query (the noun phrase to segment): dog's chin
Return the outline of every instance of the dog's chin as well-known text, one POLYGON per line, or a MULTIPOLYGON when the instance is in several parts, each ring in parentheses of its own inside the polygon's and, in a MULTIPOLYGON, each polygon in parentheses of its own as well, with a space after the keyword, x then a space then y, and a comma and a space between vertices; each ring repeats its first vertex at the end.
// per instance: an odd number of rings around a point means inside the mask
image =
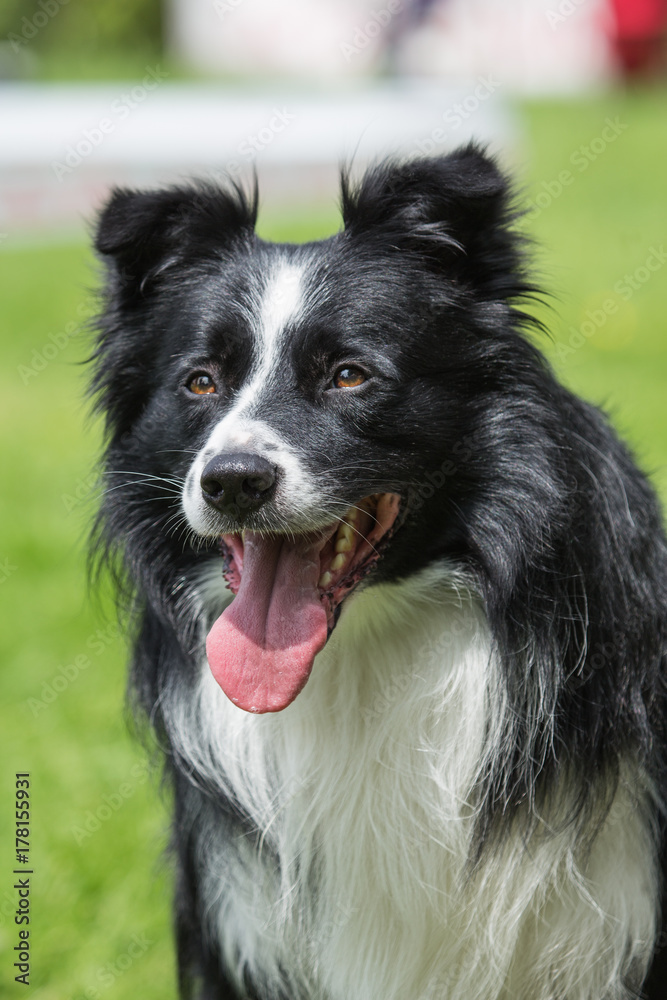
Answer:
POLYGON ((308 679, 317 653, 322 649, 336 623, 342 603, 373 570, 401 521, 401 497, 393 492, 370 495, 348 509, 344 516, 326 527, 300 533, 245 531, 221 534, 220 543, 224 559, 224 577, 236 597, 212 626, 206 643, 208 661, 216 681, 234 704, 250 713, 280 712, 296 698, 308 679))

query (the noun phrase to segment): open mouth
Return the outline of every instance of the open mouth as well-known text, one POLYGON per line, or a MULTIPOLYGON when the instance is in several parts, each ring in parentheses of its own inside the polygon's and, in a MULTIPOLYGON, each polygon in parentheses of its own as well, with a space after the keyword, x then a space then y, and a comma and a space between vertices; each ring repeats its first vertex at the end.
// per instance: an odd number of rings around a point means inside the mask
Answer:
POLYGON ((262 534, 255 532, 222 535, 221 545, 225 562, 224 576, 235 598, 210 629, 206 644, 208 660, 215 679, 233 703, 249 712, 260 713, 280 711, 292 702, 308 680, 315 656, 323 647, 336 622, 342 601, 372 570, 396 527, 401 498, 392 492, 372 495, 348 509, 343 518, 323 530, 300 534, 262 534))

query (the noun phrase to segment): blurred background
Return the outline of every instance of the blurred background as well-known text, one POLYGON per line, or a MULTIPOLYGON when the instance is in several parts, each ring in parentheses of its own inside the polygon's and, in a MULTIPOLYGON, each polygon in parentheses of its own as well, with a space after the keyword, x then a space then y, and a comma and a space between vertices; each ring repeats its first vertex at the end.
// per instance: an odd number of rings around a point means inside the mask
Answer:
POLYGON ((159 859, 167 838, 168 807, 123 714, 125 654, 108 593, 87 595, 84 567, 85 533, 101 487, 96 471, 101 429, 86 416, 84 371, 98 271, 89 247, 91 222, 113 184, 152 186, 191 175, 261 181, 260 234, 295 241, 325 236, 338 229, 337 178, 340 163, 353 161, 355 172, 380 155, 442 154, 473 136, 488 144, 517 178, 523 230, 535 240, 534 267, 552 299, 538 311, 552 333, 541 344, 563 381, 607 410, 663 496, 667 498, 667 84, 667 0, 281 0, 0 0, 0 379, 2 482, 0 520, 0 596, 2 607, 0 842, 0 994, 51 1000, 116 1000, 128 996, 159 1000, 176 996, 170 926, 168 866, 159 859), (14 774, 31 771, 31 975, 29 988, 15 982, 14 774))

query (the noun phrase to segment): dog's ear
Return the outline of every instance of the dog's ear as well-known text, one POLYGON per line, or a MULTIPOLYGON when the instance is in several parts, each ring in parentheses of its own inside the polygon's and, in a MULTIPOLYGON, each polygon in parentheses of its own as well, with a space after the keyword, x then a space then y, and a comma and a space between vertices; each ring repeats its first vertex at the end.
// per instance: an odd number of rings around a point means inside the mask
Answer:
POLYGON ((234 184, 229 191, 210 184, 200 184, 155 191, 143 192, 116 188, 99 216, 95 238, 95 248, 110 264, 126 294, 131 294, 144 288, 149 279, 180 259, 197 259, 224 245, 225 241, 252 232, 256 221, 257 203, 256 189, 251 200, 234 184))
POLYGON ((510 187, 506 178, 494 160, 474 143, 445 156, 379 164, 367 172, 356 189, 352 188, 345 172, 342 179, 342 210, 346 232, 402 250, 418 253, 452 277, 464 276, 489 293, 502 271, 506 275, 519 265, 518 238, 508 229, 514 217, 510 187))
POLYGON ((256 184, 253 197, 249 200, 241 189, 233 184, 226 188, 211 184, 194 184, 160 191, 141 192, 117 188, 100 215, 95 236, 95 247, 106 263, 106 286, 101 309, 96 321, 98 332, 97 344, 91 359, 95 366, 91 392, 98 397, 98 409, 106 411, 109 429, 115 434, 124 434, 145 405, 146 395, 141 373, 150 370, 154 364, 160 333, 150 321, 150 295, 161 279, 166 280, 174 266, 217 258, 234 243, 253 240, 257 206, 256 184))

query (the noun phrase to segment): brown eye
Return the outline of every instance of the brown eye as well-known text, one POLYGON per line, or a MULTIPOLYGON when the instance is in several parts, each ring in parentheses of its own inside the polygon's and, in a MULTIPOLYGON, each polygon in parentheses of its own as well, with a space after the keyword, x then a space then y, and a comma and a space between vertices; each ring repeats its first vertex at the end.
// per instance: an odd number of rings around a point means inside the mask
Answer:
POLYGON ((352 388, 360 385, 367 380, 365 373, 358 368, 351 366, 345 366, 338 369, 333 379, 333 383, 336 388, 352 388))
POLYGON ((217 392, 215 384, 210 376, 204 373, 200 373, 192 378, 188 385, 188 390, 195 394, 208 394, 217 392))

